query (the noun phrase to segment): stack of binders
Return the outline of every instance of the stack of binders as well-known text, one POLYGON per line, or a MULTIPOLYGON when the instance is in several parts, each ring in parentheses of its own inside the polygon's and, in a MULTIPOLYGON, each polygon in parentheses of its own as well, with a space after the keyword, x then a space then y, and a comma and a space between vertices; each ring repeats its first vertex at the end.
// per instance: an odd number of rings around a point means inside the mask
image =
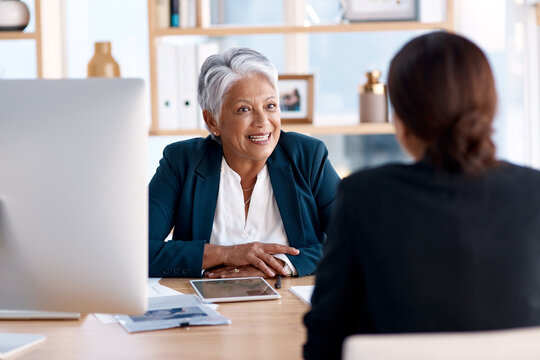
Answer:
POLYGON ((197 101, 197 91, 198 77, 202 64, 208 56, 219 53, 219 45, 216 41, 198 44, 176 44, 163 42, 157 43, 157 72, 158 94, 158 113, 161 130, 190 129, 205 129, 201 111, 197 101))

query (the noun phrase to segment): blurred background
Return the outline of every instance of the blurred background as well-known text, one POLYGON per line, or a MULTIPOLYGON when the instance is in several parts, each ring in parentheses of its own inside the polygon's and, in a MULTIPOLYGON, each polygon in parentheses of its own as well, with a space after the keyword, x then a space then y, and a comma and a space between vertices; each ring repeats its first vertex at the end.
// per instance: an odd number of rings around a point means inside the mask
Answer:
MULTIPOLYGON (((277 66, 280 73, 314 73, 313 126, 353 125, 359 123, 358 86, 366 82, 365 72, 374 69, 381 71, 381 81, 385 84, 389 60, 403 44, 415 36, 434 30, 415 26, 410 27, 398 25, 375 31, 330 27, 328 32, 307 32, 227 34, 198 31, 156 32, 148 13, 152 1, 156 7, 161 0, 42 0, 39 5, 41 17, 36 31, 36 3, 32 0, 23 0, 30 10, 30 23, 24 31, 41 35, 41 71, 36 65, 37 47, 33 38, 8 38, 0 36, 0 79, 35 78, 40 70, 43 78, 87 78, 87 66, 94 53, 94 42, 111 41, 113 58, 120 64, 122 77, 143 78, 149 85, 149 106, 151 102, 150 92, 156 90, 151 85, 152 70, 160 64, 151 64, 152 44, 163 42, 179 44, 217 43, 220 51, 232 46, 247 46, 262 52, 277 66)), ((450 21, 451 30, 466 36, 474 41, 486 52, 495 74, 499 97, 494 137, 499 158, 540 168, 539 66, 539 14, 537 1, 517 0, 452 0, 449 8, 446 0, 419 0, 415 2, 418 12, 414 20, 416 24, 450 21)), ((283 27, 293 23, 300 26, 349 25, 353 23, 343 12, 349 0, 208 0, 209 28, 218 28, 222 26, 283 27)), ((316 130, 313 135, 326 143, 333 164, 342 176, 365 167, 396 161, 412 161, 399 147, 392 133, 362 135, 345 131, 326 134, 316 130)), ((149 136, 148 163, 148 178, 152 176, 166 144, 201 134, 185 132, 149 136)), ((147 123, 152 126, 150 106, 147 123)))

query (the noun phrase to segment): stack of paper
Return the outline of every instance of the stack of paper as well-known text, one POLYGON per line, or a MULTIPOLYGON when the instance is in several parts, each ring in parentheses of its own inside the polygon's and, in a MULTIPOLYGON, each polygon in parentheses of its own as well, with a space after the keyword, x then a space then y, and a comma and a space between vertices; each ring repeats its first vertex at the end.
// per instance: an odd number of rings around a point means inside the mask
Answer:
POLYGON ((313 293, 314 287, 314 285, 309 285, 307 286, 293 286, 289 288, 290 293, 291 292, 298 297, 303 301, 309 305, 311 305, 311 298, 313 293))

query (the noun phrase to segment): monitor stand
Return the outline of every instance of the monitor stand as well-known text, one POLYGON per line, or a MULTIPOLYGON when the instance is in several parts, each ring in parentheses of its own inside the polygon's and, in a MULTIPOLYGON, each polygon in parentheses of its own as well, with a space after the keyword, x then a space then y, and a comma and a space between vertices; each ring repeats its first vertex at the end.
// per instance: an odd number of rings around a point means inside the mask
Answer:
POLYGON ((0 320, 75 320, 80 319, 81 313, 61 312, 41 311, 27 310, 0 310, 0 320))

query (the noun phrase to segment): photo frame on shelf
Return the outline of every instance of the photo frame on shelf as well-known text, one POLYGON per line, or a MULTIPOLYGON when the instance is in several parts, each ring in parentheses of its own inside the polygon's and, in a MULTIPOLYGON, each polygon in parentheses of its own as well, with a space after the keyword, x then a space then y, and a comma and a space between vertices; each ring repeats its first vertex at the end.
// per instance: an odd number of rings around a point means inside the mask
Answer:
POLYGON ((344 18, 349 21, 356 22, 383 21, 414 21, 418 20, 419 6, 419 0, 344 0, 345 6, 345 11, 344 18))
POLYGON ((280 102, 281 118, 282 124, 290 124, 313 123, 314 96, 314 74, 303 75, 297 74, 280 74, 278 81, 280 102))

